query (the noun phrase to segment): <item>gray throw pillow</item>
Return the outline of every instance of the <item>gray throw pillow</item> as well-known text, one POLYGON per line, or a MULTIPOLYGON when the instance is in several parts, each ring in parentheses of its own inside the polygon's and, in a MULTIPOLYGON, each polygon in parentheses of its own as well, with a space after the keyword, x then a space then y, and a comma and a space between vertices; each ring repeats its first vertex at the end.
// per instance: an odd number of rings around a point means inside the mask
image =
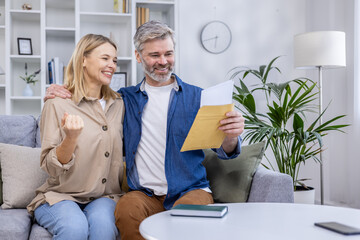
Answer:
POLYGON ((0 143, 0 159, 2 176, 3 186, 3 204, 1 205, 2 209, 15 208, 25 208, 35 196, 35 190, 45 182, 48 176, 40 167, 40 157, 41 149, 0 143))
POLYGON ((32 116, 29 115, 15 116, 0 115, 0 143, 12 144, 16 145, 32 147, 35 147, 35 142, 37 127, 36 119, 32 116))
POLYGON ((206 156, 203 162, 207 172, 207 177, 210 183, 213 197, 215 202, 223 203, 242 202, 246 202, 249 194, 254 174, 262 159, 265 149, 264 150, 265 142, 261 142, 241 147, 241 155, 233 159, 223 160, 218 158, 216 153, 209 149, 204 150, 206 156))

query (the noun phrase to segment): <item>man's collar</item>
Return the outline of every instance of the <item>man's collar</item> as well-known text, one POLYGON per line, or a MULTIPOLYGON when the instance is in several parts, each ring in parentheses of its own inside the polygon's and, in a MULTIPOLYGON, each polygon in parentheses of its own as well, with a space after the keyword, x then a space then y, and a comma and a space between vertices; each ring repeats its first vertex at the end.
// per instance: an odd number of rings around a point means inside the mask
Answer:
MULTIPOLYGON (((174 90, 177 91, 182 90, 182 84, 183 84, 181 80, 177 75, 173 73, 171 76, 171 78, 174 78, 175 85, 174 86, 174 90)), ((136 92, 140 92, 138 91, 144 92, 145 90, 145 76, 142 81, 136 86, 136 92)))

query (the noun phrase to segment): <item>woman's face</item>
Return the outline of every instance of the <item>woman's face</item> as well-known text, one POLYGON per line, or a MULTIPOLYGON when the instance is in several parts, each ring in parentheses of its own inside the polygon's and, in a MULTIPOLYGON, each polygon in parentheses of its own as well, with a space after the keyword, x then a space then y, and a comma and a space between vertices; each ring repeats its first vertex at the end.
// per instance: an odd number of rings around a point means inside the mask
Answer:
POLYGON ((84 57, 83 64, 85 79, 87 84, 103 86, 101 85, 109 85, 112 78, 112 76, 116 69, 117 63, 117 53, 115 48, 109 43, 104 43, 93 50, 88 56, 84 57))

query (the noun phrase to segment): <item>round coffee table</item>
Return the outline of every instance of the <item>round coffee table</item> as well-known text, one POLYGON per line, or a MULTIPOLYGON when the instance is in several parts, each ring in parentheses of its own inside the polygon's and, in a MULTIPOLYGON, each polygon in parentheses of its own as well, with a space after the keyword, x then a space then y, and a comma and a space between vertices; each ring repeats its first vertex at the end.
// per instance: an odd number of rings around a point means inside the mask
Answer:
POLYGON ((209 240, 214 239, 250 239, 254 240, 259 239, 282 239, 286 240, 291 239, 317 239, 332 240, 343 239, 360 240, 360 235, 356 235, 348 237, 325 229, 314 226, 314 222, 320 222, 335 221, 355 227, 360 228, 360 210, 348 208, 317 205, 284 203, 233 203, 231 204, 223 204, 228 206, 229 210, 228 214, 222 218, 211 218, 189 217, 171 216, 169 211, 162 212, 149 217, 142 222, 140 226, 140 233, 144 238, 154 240, 200 240, 204 239, 209 240))

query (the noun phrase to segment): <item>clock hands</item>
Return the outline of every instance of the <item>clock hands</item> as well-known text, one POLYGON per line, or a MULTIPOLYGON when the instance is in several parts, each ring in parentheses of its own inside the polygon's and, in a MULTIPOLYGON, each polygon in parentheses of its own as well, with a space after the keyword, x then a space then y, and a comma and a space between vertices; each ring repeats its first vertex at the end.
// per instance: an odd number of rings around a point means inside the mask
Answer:
POLYGON ((220 37, 216 36, 211 38, 205 39, 202 41, 207 41, 215 39, 216 41, 218 37, 219 38, 220 37))
POLYGON ((203 42, 211 40, 215 40, 214 43, 214 48, 216 48, 217 42, 218 37, 219 38, 216 34, 216 36, 211 38, 205 39, 204 38, 203 42))

